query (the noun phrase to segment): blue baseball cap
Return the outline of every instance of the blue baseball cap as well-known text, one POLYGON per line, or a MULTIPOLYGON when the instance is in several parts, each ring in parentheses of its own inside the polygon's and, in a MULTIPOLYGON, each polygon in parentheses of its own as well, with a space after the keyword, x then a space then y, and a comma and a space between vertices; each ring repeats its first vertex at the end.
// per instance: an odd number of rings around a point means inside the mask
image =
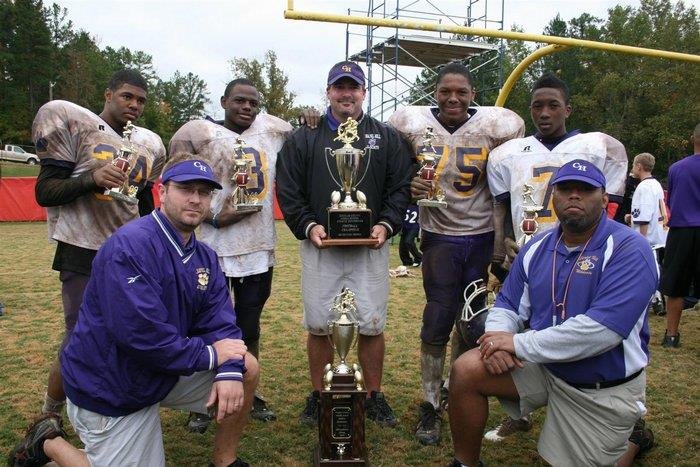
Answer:
POLYGON ((327 84, 331 85, 344 77, 348 77, 352 79, 361 86, 365 86, 365 75, 362 69, 357 63, 349 61, 343 61, 334 65, 329 72, 327 84))
POLYGON ((186 160, 175 164, 169 168, 163 173, 161 181, 164 184, 169 181, 182 182, 203 181, 208 183, 217 189, 222 189, 222 185, 215 180, 212 169, 207 163, 202 160, 186 160))
POLYGON ((568 162, 559 168, 555 175, 552 178, 550 182, 551 185, 566 181, 580 181, 595 187, 605 187, 606 183, 605 177, 598 167, 589 161, 581 159, 577 159, 568 162))

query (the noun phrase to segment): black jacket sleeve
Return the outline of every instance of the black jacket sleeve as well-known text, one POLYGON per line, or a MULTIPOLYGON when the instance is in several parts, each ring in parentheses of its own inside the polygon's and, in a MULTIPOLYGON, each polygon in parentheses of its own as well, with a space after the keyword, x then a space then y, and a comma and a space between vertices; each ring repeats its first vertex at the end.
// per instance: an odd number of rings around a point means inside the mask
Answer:
POLYGON ((286 223, 297 239, 302 240, 307 238, 305 230, 311 223, 318 222, 313 209, 307 201, 308 197, 306 180, 307 174, 307 159, 306 154, 308 150, 307 134, 309 130, 307 126, 302 126, 293 133, 286 141, 278 155, 276 163, 276 190, 278 201, 286 223))
POLYGON ((35 195, 37 203, 41 206, 46 207, 58 206, 69 203, 73 201, 80 196, 94 191, 98 188, 93 179, 91 172, 87 172, 75 177, 71 177, 74 168, 61 165, 55 165, 43 160, 35 188, 35 195))
POLYGON ((410 198, 411 156, 411 150, 406 141, 401 138, 393 128, 388 128, 387 134, 389 143, 387 147, 389 170, 387 170, 382 197, 382 206, 381 211, 377 217, 377 222, 383 221, 389 223, 393 230, 392 234, 398 233, 401 227, 410 198))

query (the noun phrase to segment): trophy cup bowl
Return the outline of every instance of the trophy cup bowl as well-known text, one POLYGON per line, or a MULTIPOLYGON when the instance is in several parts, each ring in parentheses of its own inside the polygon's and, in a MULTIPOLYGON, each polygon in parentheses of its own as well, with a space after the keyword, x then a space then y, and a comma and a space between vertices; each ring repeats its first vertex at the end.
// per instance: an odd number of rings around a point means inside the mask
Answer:
POLYGON ((349 319, 347 313, 343 312, 337 320, 328 322, 329 332, 329 337, 331 341, 331 345, 340 359, 340 363, 334 367, 334 373, 339 374, 349 374, 353 373, 346 362, 347 356, 351 349, 353 348, 359 334, 358 329, 358 323, 349 319))
POLYGON ((364 150, 354 148, 351 146, 347 145, 339 149, 332 151, 345 195, 345 199, 340 203, 340 207, 350 209, 357 207, 357 203, 353 201, 351 195, 354 184, 356 180, 362 156, 364 155, 364 150))

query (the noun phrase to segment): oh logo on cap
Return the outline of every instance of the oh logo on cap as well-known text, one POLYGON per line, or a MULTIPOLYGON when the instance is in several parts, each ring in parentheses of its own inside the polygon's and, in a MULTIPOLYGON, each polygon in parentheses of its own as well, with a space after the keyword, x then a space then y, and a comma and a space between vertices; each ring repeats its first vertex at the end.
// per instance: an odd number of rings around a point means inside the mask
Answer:
POLYGON ((572 163, 572 167, 580 171, 585 171, 587 170, 587 166, 581 164, 577 162, 576 161, 573 165, 572 163))
POLYGON ((195 161, 193 165, 201 170, 201 171, 206 173, 207 171, 207 167, 200 162, 199 161, 195 161))
POLYGON ((347 65, 344 65, 340 68, 345 72, 349 72, 351 71, 351 67, 347 65))

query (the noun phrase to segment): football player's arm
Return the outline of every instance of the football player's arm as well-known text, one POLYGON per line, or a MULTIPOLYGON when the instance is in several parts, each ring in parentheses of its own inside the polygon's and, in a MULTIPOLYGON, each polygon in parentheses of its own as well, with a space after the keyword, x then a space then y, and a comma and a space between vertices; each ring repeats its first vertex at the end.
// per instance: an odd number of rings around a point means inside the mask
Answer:
POLYGON ((87 172, 75 177, 71 176, 73 172, 74 164, 53 162, 51 160, 43 159, 35 187, 35 195, 37 203, 41 206, 46 207, 58 206, 69 203, 73 201, 82 195, 96 191, 98 187, 92 177, 91 173, 87 172))

